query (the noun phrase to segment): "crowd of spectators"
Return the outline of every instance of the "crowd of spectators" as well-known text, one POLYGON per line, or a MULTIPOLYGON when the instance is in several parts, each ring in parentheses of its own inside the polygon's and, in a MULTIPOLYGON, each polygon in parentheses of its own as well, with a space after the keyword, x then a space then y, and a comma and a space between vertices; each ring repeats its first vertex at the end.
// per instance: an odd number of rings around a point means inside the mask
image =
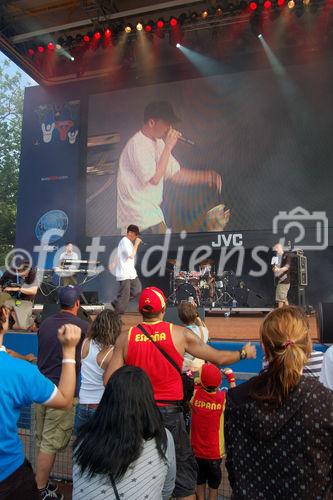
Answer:
POLYGON ((62 500, 63 496, 50 478, 56 454, 67 447, 73 432, 76 436, 73 451, 73 498, 77 500, 128 499, 217 499, 221 476, 221 461, 225 458, 233 498, 252 500, 290 497, 303 500, 333 498, 333 346, 327 350, 321 366, 322 356, 312 349, 308 319, 300 308, 289 306, 277 309, 267 315, 261 326, 260 337, 266 361, 261 372, 247 382, 236 385, 232 369, 221 369, 241 360, 256 357, 256 348, 249 342, 238 351, 215 350, 208 343, 208 330, 192 303, 181 303, 178 316, 186 327, 164 322, 166 300, 162 291, 154 287, 145 288, 139 298, 140 323, 126 331, 117 312, 107 309, 101 312, 91 325, 78 317, 80 290, 72 285, 62 288, 59 296, 60 311, 42 322, 38 332, 38 368, 27 361, 10 356, 3 345, 3 337, 8 328, 8 310, 2 306, 0 324, 0 412, 2 423, 0 446, 0 500, 22 499, 62 500), (36 443, 38 450, 35 474, 25 457, 17 431, 20 407, 36 403, 36 443), (184 407, 190 408, 190 435, 184 421, 184 407), (192 391, 183 394, 188 376, 193 379, 192 391), (221 389, 222 375, 228 380, 229 390, 221 389))

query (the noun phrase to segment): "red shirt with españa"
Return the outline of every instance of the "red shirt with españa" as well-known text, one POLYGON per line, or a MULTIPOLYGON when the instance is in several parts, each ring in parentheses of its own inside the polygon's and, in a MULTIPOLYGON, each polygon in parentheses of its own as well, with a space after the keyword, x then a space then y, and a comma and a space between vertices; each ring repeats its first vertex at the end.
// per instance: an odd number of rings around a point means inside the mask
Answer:
MULTIPOLYGON (((179 373, 148 338, 144 334, 139 328, 133 327, 129 331, 127 355, 125 361, 126 365, 133 365, 142 368, 147 374, 152 384, 155 398, 158 405, 163 406, 167 404, 173 404, 177 401, 182 401, 183 397, 183 388, 182 379, 179 373)), ((142 322, 143 326, 159 346, 170 355, 182 371, 183 358, 176 349, 173 342, 171 333, 173 326, 170 322, 159 321, 147 323, 142 322)))
POLYGON ((192 414, 191 441, 192 448, 195 456, 199 458, 215 460, 222 458, 224 454, 224 416, 225 400, 226 396, 224 391, 217 390, 213 392, 207 392, 201 385, 197 385, 191 401, 192 414))

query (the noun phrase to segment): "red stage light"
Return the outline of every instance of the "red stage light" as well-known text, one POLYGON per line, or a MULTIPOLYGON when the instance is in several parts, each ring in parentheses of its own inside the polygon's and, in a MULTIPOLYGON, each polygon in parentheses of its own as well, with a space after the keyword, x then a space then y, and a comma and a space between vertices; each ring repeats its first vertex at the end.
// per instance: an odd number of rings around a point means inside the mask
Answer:
POLYGON ((174 17, 173 16, 170 20, 170 25, 173 27, 175 27, 178 23, 177 19, 174 17))
POLYGON ((151 32, 152 30, 152 26, 149 24, 148 23, 145 27, 145 31, 147 32, 151 32))
POLYGON ((110 38, 112 34, 111 30, 108 28, 107 28, 104 33, 104 34, 106 38, 110 38))
POLYGON ((160 18, 157 22, 157 28, 158 28, 160 29, 164 27, 164 21, 161 19, 160 18))
POLYGON ((97 32, 94 33, 94 37, 97 41, 98 40, 101 38, 101 33, 97 31, 97 32))
POLYGON ((272 3, 271 2, 270 0, 265 0, 263 5, 266 10, 270 8, 271 8, 272 3))
POLYGON ((28 55, 30 56, 34 56, 35 52, 34 49, 30 48, 28 50, 28 55))
POLYGON ((42 46, 38 46, 37 49, 39 53, 43 53, 45 50, 46 49, 42 46))
POLYGON ((258 6, 256 2, 252 1, 251 1, 249 5, 250 10, 254 11, 256 10, 258 6))
POLYGON ((55 49, 55 47, 53 43, 51 42, 49 42, 48 45, 48 49, 51 51, 55 49))
POLYGON ((85 42, 87 43, 91 41, 90 40, 89 34, 88 36, 87 34, 83 36, 84 43, 85 42))
POLYGON ((285 1, 283 0, 277 0, 277 4, 280 8, 281 7, 284 5, 285 1))

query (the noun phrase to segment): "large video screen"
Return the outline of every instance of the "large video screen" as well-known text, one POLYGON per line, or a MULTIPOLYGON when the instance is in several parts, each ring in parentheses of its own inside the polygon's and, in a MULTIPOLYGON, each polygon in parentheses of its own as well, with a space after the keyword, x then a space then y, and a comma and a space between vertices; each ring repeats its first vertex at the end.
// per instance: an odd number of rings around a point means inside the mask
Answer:
POLYGON ((333 65, 326 60, 287 68, 283 71, 270 69, 233 73, 115 91, 90 96, 87 153, 87 194, 86 231, 88 236, 104 236, 121 234, 128 224, 134 223, 147 232, 160 233, 168 226, 174 232, 199 232, 229 230, 271 230, 274 217, 281 211, 288 212, 298 207, 309 212, 324 211, 332 221, 333 150, 332 145, 333 65), (163 139, 152 139, 142 132, 145 107, 155 101, 168 101, 179 121, 175 126, 193 145, 178 141, 167 158, 161 178, 156 174, 164 149, 163 139))

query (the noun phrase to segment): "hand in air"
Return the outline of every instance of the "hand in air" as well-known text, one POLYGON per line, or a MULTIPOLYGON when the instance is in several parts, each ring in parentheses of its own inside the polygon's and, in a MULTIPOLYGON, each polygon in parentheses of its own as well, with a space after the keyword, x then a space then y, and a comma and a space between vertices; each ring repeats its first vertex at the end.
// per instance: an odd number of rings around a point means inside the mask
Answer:
POLYGON ((64 348, 68 348, 75 347, 79 342, 81 338, 81 330, 78 326, 71 324, 66 324, 59 328, 58 333, 58 339, 63 346, 64 348))
POLYGON ((172 128, 170 128, 166 136, 165 141, 165 145, 171 150, 174 148, 177 143, 178 139, 181 135, 182 134, 178 131, 172 128))

